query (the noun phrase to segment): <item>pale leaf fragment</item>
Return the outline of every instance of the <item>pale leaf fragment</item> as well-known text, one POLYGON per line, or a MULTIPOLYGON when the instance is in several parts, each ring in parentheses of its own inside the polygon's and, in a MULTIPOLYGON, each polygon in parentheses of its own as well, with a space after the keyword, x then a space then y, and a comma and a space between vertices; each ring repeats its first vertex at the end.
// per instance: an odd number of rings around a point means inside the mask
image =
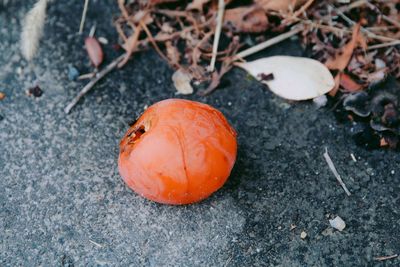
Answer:
POLYGON ((257 79, 268 86, 271 91, 279 96, 289 100, 305 100, 312 99, 327 93, 334 87, 335 83, 330 71, 320 62, 309 58, 285 56, 274 56, 256 60, 251 62, 241 63, 236 63, 236 65, 242 68, 257 79), (266 76, 271 76, 272 73, 273 79, 262 79, 266 76))
POLYGON ((175 87, 177 91, 177 94, 181 94, 185 95, 194 93, 193 92, 193 89, 191 85, 192 76, 188 72, 183 69, 179 68, 172 76, 172 79, 175 87))

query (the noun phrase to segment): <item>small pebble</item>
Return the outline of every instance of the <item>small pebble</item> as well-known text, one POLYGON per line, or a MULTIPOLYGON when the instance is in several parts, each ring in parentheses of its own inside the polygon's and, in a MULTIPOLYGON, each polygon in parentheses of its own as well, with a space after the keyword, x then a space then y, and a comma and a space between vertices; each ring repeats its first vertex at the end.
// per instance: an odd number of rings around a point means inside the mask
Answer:
POLYGON ((29 88, 28 92, 27 92, 29 96, 40 97, 42 96, 43 92, 39 86, 34 86, 36 87, 29 88))
POLYGON ((23 71, 24 70, 20 67, 17 67, 16 71, 18 75, 22 75, 23 71))
POLYGON ((337 215, 334 219, 330 220, 329 221, 330 225, 334 228, 340 231, 343 231, 346 226, 346 225, 342 218, 338 216, 337 215))
POLYGON ((71 81, 76 81, 80 74, 78 70, 74 66, 70 65, 68 65, 68 79, 71 81))
POLYGON ((300 235, 301 239, 305 239, 307 237, 307 233, 304 231, 302 231, 300 235))
POLYGON ((107 39, 104 37, 98 37, 98 41, 103 44, 106 45, 109 43, 107 39))

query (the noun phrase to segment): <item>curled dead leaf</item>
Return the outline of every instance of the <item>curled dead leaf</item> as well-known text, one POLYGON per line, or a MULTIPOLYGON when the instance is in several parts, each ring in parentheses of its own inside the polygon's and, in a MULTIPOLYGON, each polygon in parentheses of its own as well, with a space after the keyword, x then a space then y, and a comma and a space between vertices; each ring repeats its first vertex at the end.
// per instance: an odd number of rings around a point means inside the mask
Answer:
MULTIPOLYGON (((329 69, 334 70, 338 70, 339 72, 335 77, 335 84, 334 88, 330 91, 329 95, 335 96, 338 90, 341 83, 342 73, 348 66, 353 54, 354 50, 359 43, 363 47, 365 44, 365 39, 361 36, 360 29, 360 24, 356 24, 353 29, 352 36, 351 40, 342 47, 336 54, 333 58, 329 58, 325 64, 329 69)), ((343 82, 350 87, 349 80, 343 82)), ((355 87, 354 85, 353 83, 353 87, 355 87)), ((347 76, 342 76, 345 77, 347 76)))
POLYGON ((191 77, 190 73, 185 70, 181 68, 180 68, 172 75, 172 79, 175 87, 177 91, 177 94, 185 94, 183 95, 191 94, 193 93, 193 89, 191 85, 192 75, 191 77))
POLYGON ((311 99, 326 94, 334 87, 335 83, 331 73, 322 63, 313 59, 301 57, 281 56, 275 56, 259 59, 251 62, 241 63, 236 63, 236 65, 242 68, 261 82, 267 84, 270 90, 276 94, 286 99, 293 100, 304 100, 311 99), (274 79, 265 81, 261 80, 262 74, 268 74, 273 73, 274 79))
POLYGON ((225 10, 224 23, 225 27, 229 28, 234 32, 244 32, 253 33, 262 32, 266 30, 268 26, 268 19, 265 12, 261 8, 250 6, 252 7, 241 7, 230 9, 225 10))

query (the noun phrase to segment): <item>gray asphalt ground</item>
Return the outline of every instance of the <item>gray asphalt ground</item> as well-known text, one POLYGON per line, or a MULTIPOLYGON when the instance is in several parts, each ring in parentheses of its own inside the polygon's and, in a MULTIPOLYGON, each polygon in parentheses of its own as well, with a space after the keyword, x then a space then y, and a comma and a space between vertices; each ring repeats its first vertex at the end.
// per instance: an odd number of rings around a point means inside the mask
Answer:
MULTIPOLYGON (((117 171, 118 144, 130 122, 143 111, 144 107, 162 99, 176 97, 171 79, 172 71, 154 52, 138 54, 124 69, 111 73, 90 92, 67 117, 62 110, 86 83, 68 81, 68 65, 72 64, 83 72, 90 69, 83 45, 83 37, 77 34, 82 4, 77 1, 57 1, 50 5, 44 38, 32 68, 21 58, 18 44, 21 20, 33 1, 20 1, 0 10, 0 90, 7 95, 0 105, 0 266, 377 266, 400 266, 400 258, 379 262, 373 258, 400 253, 400 168, 400 155, 391 151, 367 151, 356 146, 351 138, 351 125, 338 123, 330 110, 316 108, 311 102, 289 103, 275 96, 264 87, 237 69, 226 75, 230 84, 207 97, 192 95, 187 98, 210 104, 221 110, 237 130, 239 147, 237 163, 227 184, 210 198, 198 204, 180 207, 160 205, 141 198, 124 185, 117 171), (323 157, 325 146, 352 195, 348 198, 330 171, 323 157), (342 233, 331 228, 328 219, 338 214, 348 224, 342 233), (38 83, 45 93, 39 98, 28 97, 24 91, 38 83), (302 231, 307 233, 305 240, 300 237, 302 231), (356 163, 351 159, 351 152, 357 158, 356 163)), ((96 21, 98 36, 104 36, 112 43, 105 47, 108 62, 118 54, 110 46, 117 38, 111 23, 112 14, 118 14, 115 1, 91 1, 85 34, 96 21)), ((303 55, 302 49, 295 41, 289 41, 269 49, 264 55, 288 54, 303 55)))

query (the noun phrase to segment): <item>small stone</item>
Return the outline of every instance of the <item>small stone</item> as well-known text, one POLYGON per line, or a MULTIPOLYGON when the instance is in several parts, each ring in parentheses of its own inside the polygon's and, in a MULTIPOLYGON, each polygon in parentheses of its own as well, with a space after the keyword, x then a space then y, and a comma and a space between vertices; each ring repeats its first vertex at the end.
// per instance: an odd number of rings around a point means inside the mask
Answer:
POLYGON ((307 237, 307 233, 304 231, 302 231, 300 235, 301 239, 305 239, 307 237))
POLYGON ((80 74, 78 70, 74 66, 70 65, 68 65, 68 78, 70 81, 74 81, 78 78, 80 74))
POLYGON ((101 44, 107 45, 109 43, 107 39, 104 37, 99 37, 98 40, 101 44))
POLYGON ((340 231, 343 231, 346 226, 346 225, 342 218, 338 216, 337 215, 334 219, 330 220, 329 221, 330 225, 334 228, 340 231))
POLYGON ((18 75, 22 75, 23 73, 23 69, 21 67, 17 67, 16 72, 18 75))

